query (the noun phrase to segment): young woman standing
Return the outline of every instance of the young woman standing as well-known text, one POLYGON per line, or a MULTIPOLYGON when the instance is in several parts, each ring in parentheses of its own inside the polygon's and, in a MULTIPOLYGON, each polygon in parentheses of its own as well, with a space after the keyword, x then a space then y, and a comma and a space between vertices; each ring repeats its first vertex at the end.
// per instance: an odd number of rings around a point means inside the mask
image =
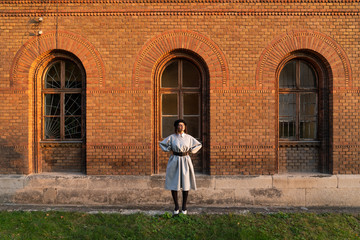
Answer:
POLYGON ((174 121, 175 133, 169 136, 163 140, 160 144, 161 149, 166 152, 172 151, 172 154, 169 159, 167 166, 166 172, 165 189, 171 190, 172 196, 175 204, 174 215, 179 214, 178 191, 182 190, 183 195, 182 208, 182 213, 187 215, 187 211, 186 202, 187 204, 188 191, 191 189, 196 190, 196 183, 194 170, 192 162, 189 153, 194 154, 200 150, 203 145, 193 137, 186 133, 186 122, 181 119, 174 121))

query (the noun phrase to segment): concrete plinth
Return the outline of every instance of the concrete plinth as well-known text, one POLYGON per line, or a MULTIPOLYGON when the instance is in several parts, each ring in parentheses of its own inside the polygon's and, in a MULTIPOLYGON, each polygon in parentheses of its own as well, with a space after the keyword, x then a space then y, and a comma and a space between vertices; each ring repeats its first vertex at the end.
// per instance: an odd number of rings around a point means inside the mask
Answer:
MULTIPOLYGON (((190 193, 188 203, 198 205, 225 206, 291 206, 296 207, 325 206, 360 207, 360 175, 297 174, 293 174, 266 176, 212 176, 198 174, 197 179, 198 190, 190 193)), ((145 176, 91 176, 76 174, 48 173, 50 174, 14 175, 0 175, 0 203, 24 204, 93 205, 111 206, 122 205, 164 205, 173 203, 169 192, 163 188, 165 180, 165 175, 145 176)))

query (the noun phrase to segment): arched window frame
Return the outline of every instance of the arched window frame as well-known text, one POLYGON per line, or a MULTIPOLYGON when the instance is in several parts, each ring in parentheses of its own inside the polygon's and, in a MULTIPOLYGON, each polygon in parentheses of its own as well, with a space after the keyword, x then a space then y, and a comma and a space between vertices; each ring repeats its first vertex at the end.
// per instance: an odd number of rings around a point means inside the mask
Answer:
POLYGON ((173 115, 174 120, 179 118, 184 119, 188 117, 194 117, 199 119, 197 124, 199 127, 196 132, 190 133, 195 137, 199 138, 201 135, 201 124, 202 120, 201 118, 202 86, 202 75, 201 71, 199 67, 192 59, 181 57, 176 57, 167 62, 164 66, 161 73, 159 89, 160 99, 160 115, 162 116, 160 120, 161 124, 160 125, 160 137, 161 139, 166 137, 174 131, 172 127, 170 132, 165 133, 163 127, 163 123, 164 115, 162 115, 163 108, 162 104, 163 100, 162 97, 168 94, 177 96, 177 114, 173 115), (198 86, 185 87, 183 84, 184 79, 183 74, 183 68, 186 61, 196 68, 200 76, 198 86), (170 65, 174 63, 178 63, 178 86, 168 87, 161 86, 162 82, 162 78, 165 70, 170 65), (193 115, 185 113, 185 107, 184 103, 185 99, 185 95, 191 95, 191 94, 195 95, 198 94, 198 113, 193 115))
POLYGON ((275 128, 276 130, 277 147, 295 146, 304 147, 316 147, 320 149, 319 171, 325 173, 330 171, 332 162, 330 153, 332 132, 331 121, 331 112, 332 106, 330 98, 330 90, 332 87, 332 72, 328 62, 325 58, 317 53, 310 50, 301 50, 290 53, 287 57, 285 57, 279 65, 276 72, 276 113, 277 119, 275 128), (317 137, 315 140, 311 139, 294 140, 280 139, 279 134, 279 79, 281 71, 287 63, 294 59, 300 59, 305 61, 313 67, 317 75, 318 83, 318 115, 317 113, 318 120, 317 137))
POLYGON ((160 166, 159 157, 162 153, 158 150, 158 142, 162 140, 161 121, 161 77, 164 70, 169 63, 175 59, 180 58, 185 59, 193 63, 197 67, 200 72, 201 78, 201 107, 200 105, 201 110, 200 135, 203 138, 199 140, 201 140, 203 145, 202 152, 202 172, 207 173, 209 170, 208 156, 208 152, 203 150, 207 148, 208 143, 209 129, 208 121, 209 122, 208 108, 209 104, 208 86, 209 82, 209 74, 206 63, 200 56, 193 52, 185 49, 178 49, 169 53, 162 58, 156 65, 153 75, 155 81, 154 82, 154 130, 153 132, 155 141, 153 159, 153 173, 160 173, 160 166))
POLYGON ((293 58, 286 62, 280 71, 278 80, 279 88, 278 87, 279 95, 279 136, 280 140, 289 141, 316 141, 318 140, 319 106, 319 79, 318 74, 316 70, 310 62, 305 59, 301 58, 293 58), (294 119, 294 126, 291 127, 287 124, 281 123, 280 116, 280 108, 281 100, 280 96, 284 96, 287 95, 292 96, 295 104, 294 119), (311 96, 315 96, 314 112, 315 113, 311 116, 307 118, 311 121, 315 122, 315 127, 313 124, 313 133, 307 135, 314 135, 311 137, 306 137, 304 131, 305 127, 302 121, 306 121, 302 115, 301 111, 304 107, 304 102, 303 104, 302 97, 306 95, 311 96), (294 62, 295 66, 295 87, 280 87, 280 76, 284 69, 286 65, 294 62), (301 87, 300 81, 301 63, 305 64, 309 68, 311 69, 314 74, 314 80, 315 82, 314 87, 301 87), (293 128, 293 133, 290 134, 290 128, 293 128), (282 134, 284 137, 282 138, 282 134))
POLYGON ((82 142, 85 137, 85 102, 86 80, 85 71, 82 65, 78 59, 67 54, 63 53, 53 53, 53 58, 47 64, 43 71, 43 74, 41 78, 41 95, 42 101, 41 114, 41 142, 82 142), (81 94, 81 114, 77 117, 81 117, 81 137, 77 138, 65 138, 65 118, 66 116, 65 111, 65 107, 64 103, 66 94, 81 94), (56 94, 60 95, 60 137, 58 138, 45 138, 45 117, 47 116, 45 113, 45 94, 56 94), (81 88, 67 88, 64 86, 65 82, 65 75, 63 75, 65 72, 65 61, 69 61, 73 63, 77 66, 80 71, 81 77, 81 88), (45 88, 45 82, 46 76, 50 68, 56 63, 60 63, 62 72, 61 75, 61 88, 45 88))

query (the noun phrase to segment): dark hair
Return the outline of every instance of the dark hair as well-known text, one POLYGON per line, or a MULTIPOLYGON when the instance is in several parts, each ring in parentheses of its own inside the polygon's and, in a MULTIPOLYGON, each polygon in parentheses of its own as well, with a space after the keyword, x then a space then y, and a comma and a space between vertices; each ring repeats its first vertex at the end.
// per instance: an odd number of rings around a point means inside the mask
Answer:
POLYGON ((185 131, 184 131, 186 134, 187 127, 185 126, 187 126, 186 122, 182 119, 179 119, 175 121, 174 124, 175 129, 175 133, 177 133, 177 128, 178 126, 181 122, 184 123, 185 127, 185 131))

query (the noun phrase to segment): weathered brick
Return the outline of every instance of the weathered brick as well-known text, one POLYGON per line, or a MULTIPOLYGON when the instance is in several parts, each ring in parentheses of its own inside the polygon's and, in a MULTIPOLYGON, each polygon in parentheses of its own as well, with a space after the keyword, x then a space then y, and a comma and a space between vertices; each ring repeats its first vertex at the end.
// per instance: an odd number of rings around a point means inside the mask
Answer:
POLYGON ((59 171, 82 170, 91 175, 146 175, 165 172, 169 154, 160 151, 158 147, 157 108, 158 93, 156 79, 157 69, 167 56, 180 49, 201 59, 207 72, 207 78, 203 87, 206 100, 204 112, 207 137, 202 160, 200 155, 192 156, 196 171, 219 175, 267 175, 279 172, 297 171, 319 172, 319 148, 297 147, 280 147, 277 138, 277 115, 278 97, 277 81, 278 67, 284 59, 295 51, 306 49, 317 56, 330 71, 327 80, 329 126, 327 139, 329 147, 326 159, 331 174, 360 174, 360 161, 359 92, 360 82, 359 7, 357 1, 284 1, 195 1, 113 1, 63 0, 60 5, 55 1, 8 0, 0 2, 0 174, 19 173, 26 174, 36 172, 36 166, 40 166, 39 171, 59 171), (41 114, 42 110, 41 83, 45 64, 51 61, 52 52, 59 49, 78 58, 86 71, 86 140, 82 146, 68 144, 46 145, 40 143, 42 133, 41 114), (43 22, 36 22, 39 16, 43 17, 43 22), (44 34, 37 36, 39 29, 44 34))

